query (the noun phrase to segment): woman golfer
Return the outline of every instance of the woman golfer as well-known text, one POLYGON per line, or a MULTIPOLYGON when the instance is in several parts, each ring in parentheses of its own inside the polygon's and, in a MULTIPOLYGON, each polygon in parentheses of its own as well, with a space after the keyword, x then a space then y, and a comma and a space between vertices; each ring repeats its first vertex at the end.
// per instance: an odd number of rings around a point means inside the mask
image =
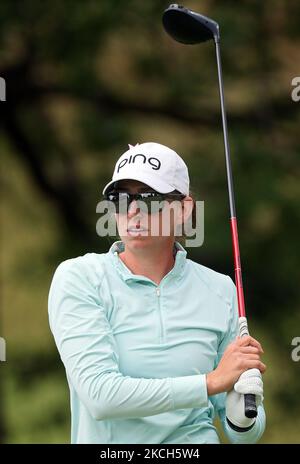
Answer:
POLYGON ((189 175, 185 163, 175 151, 159 143, 143 143, 132 146, 117 161, 112 181, 105 186, 103 193, 114 214, 121 240, 115 241, 105 254, 90 253, 62 262, 54 274, 49 295, 49 314, 50 326, 65 368, 70 391, 72 422, 71 443, 132 444, 195 444, 220 442, 213 420, 218 415, 228 439, 234 443, 254 443, 262 436, 265 426, 265 415, 263 405, 263 385, 261 375, 267 367, 259 359, 263 351, 259 342, 249 336, 239 338, 236 288, 231 278, 206 267, 187 258, 187 252, 177 239, 178 226, 188 221, 196 204, 189 194, 189 175), (257 418, 249 419, 244 414, 244 393, 255 394, 258 412, 257 418))

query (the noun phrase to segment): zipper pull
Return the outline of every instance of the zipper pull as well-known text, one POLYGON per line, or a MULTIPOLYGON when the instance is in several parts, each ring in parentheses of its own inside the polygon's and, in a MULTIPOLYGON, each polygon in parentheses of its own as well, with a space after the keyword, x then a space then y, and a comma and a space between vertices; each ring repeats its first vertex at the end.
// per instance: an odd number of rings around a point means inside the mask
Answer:
POLYGON ((160 296, 160 290, 157 286, 156 291, 157 296, 160 296))

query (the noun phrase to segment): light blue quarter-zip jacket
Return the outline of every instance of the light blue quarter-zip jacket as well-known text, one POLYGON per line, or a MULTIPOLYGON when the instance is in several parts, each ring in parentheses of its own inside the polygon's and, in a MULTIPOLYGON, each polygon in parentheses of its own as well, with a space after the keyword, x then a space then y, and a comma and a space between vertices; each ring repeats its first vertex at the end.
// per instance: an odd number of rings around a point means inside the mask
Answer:
POLYGON ((255 424, 248 432, 233 431, 226 422, 225 411, 225 393, 207 397, 206 374, 215 369, 226 347, 238 335, 238 315, 235 285, 230 277, 210 269, 187 258, 187 251, 176 241, 173 249, 176 253, 174 266, 158 285, 146 276, 132 274, 117 254, 125 249, 122 241, 115 241, 106 254, 90 253, 64 261, 57 267, 50 288, 48 305, 50 326, 59 352, 65 367, 70 392, 71 412, 71 443, 124 444, 195 444, 220 442, 213 420, 218 413, 224 430, 230 441, 234 443, 255 443, 261 436, 265 427, 265 415, 263 406, 258 406, 258 416, 255 424))

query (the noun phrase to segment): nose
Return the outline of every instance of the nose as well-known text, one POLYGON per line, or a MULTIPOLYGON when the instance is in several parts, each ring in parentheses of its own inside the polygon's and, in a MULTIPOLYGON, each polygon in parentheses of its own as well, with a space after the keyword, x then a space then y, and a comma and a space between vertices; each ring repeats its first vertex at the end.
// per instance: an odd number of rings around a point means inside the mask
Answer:
POLYGON ((133 217, 140 212, 140 207, 139 209, 138 204, 136 200, 131 200, 133 201, 129 204, 128 211, 127 215, 129 219, 133 217))

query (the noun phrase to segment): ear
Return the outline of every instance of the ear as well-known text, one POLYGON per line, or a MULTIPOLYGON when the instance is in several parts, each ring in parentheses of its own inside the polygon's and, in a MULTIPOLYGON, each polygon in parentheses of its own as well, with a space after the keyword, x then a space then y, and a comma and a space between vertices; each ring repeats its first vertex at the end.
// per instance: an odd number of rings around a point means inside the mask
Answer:
POLYGON ((192 197, 188 196, 186 196, 181 202, 181 204, 179 208, 178 207, 176 211, 175 226, 175 236, 182 236, 183 233, 184 235, 184 224, 188 219, 192 213, 194 205, 194 201, 192 197))
POLYGON ((192 197, 188 196, 186 196, 182 201, 182 205, 180 222, 182 223, 186 222, 192 213, 194 205, 194 201, 192 197))

